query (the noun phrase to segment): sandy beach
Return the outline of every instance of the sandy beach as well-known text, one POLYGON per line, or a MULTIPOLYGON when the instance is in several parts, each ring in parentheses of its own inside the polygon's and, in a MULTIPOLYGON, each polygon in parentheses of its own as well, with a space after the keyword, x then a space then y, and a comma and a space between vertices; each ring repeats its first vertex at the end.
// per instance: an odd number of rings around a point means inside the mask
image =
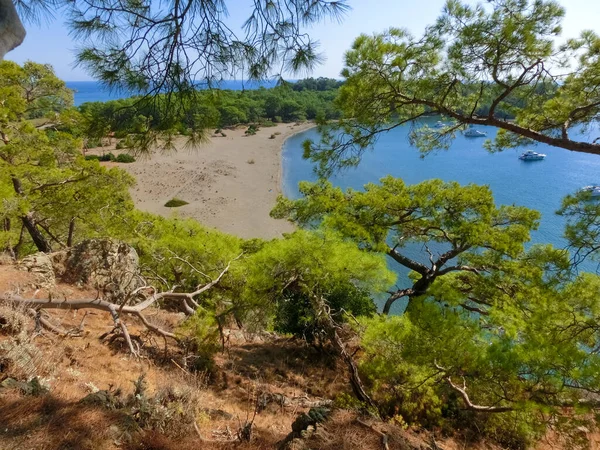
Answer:
POLYGON ((177 152, 165 155, 159 154, 128 164, 117 164, 136 178, 137 182, 131 192, 136 205, 139 209, 166 216, 176 214, 181 217, 192 217, 207 226, 245 238, 275 238, 294 229, 288 221, 272 219, 269 215, 281 190, 281 150, 286 137, 315 126, 311 123, 297 124, 279 124, 274 127, 262 128, 253 136, 245 136, 246 127, 224 131, 226 137, 211 136, 210 142, 191 151, 184 149, 185 138, 181 138, 177 152), (163 205, 174 197, 187 201, 188 205, 176 208, 168 208, 163 205), (273 140, 269 137, 278 132, 273 140))

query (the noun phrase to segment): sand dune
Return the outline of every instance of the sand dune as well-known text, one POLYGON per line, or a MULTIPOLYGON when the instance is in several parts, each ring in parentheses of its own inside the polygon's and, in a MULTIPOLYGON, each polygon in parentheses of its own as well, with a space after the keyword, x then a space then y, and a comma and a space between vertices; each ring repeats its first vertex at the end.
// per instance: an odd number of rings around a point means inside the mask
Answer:
POLYGON ((262 128, 253 136, 244 136, 245 127, 232 130, 224 130, 226 137, 212 137, 211 142, 191 151, 183 149, 186 140, 182 137, 178 144, 179 149, 176 153, 165 155, 157 154, 130 164, 118 164, 136 178, 137 184, 131 191, 136 205, 139 209, 167 216, 174 214, 184 217, 193 217, 205 225, 246 238, 273 238, 293 230, 293 225, 283 220, 272 219, 268 214, 274 205, 281 186, 281 147, 286 137, 314 126, 310 123, 298 124, 279 124, 275 127, 262 128), (190 203, 178 208, 168 208, 163 205, 174 196, 190 203), (274 133, 280 133, 273 139, 268 139, 274 133))

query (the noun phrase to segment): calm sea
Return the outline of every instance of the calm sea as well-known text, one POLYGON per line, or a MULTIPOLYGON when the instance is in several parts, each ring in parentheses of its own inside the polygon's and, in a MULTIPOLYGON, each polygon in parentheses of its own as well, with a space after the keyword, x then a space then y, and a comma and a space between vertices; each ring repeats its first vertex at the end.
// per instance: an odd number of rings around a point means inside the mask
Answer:
MULTIPOLYGON (((600 183, 600 156, 576 153, 540 144, 533 149, 548 155, 544 161, 522 162, 517 157, 523 150, 510 150, 494 154, 489 153, 482 148, 483 138, 468 138, 458 135, 450 150, 436 152, 422 159, 416 149, 409 144, 408 135, 411 126, 406 125, 381 135, 373 150, 366 152, 359 166, 330 178, 335 185, 360 189, 365 183, 377 181, 387 174, 402 178, 410 185, 433 177, 448 181, 457 181, 462 184, 474 183, 490 185, 497 204, 514 204, 536 209, 542 213, 540 228, 532 233, 532 243, 550 243, 561 248, 566 245, 562 237, 565 220, 555 214, 564 196, 586 185, 600 183)), ((306 139, 319 140, 319 134, 315 128, 291 137, 285 142, 283 154, 283 189, 286 196, 296 199, 299 195, 297 188, 299 180, 315 180, 312 164, 302 158, 302 144, 306 139)), ((75 105, 91 101, 105 101, 128 97, 129 93, 109 91, 96 82, 67 82, 67 86, 75 91, 75 105)), ((237 81, 224 81, 220 87, 224 89, 239 90, 275 86, 275 81, 260 84, 237 81)), ((598 129, 590 130, 593 136, 574 133, 573 137, 583 140, 593 140, 598 134, 598 129)), ((413 257, 420 259, 423 253, 421 247, 406 249, 413 257)), ((488 127, 478 127, 482 131, 486 131, 489 137, 494 137, 496 129, 488 127)), ((597 265, 590 263, 583 266, 583 270, 595 270, 597 265)), ((438 118, 424 119, 434 125, 438 118)))
MULTIPOLYGON (((117 91, 108 89, 104 87, 99 83, 95 81, 67 81, 66 86, 74 91, 74 105, 78 106, 85 102, 106 101, 127 98, 135 94, 127 91, 117 91)), ((217 86, 222 89, 235 90, 243 90, 256 89, 260 87, 270 88, 276 85, 276 81, 254 82, 231 80, 224 80, 217 86)))
MULTIPOLYGON (((474 183, 488 185, 492 190, 497 204, 521 205, 540 211, 542 215, 540 228, 532 234, 532 243, 550 243, 562 249, 566 244, 562 236, 565 220, 555 214, 564 196, 590 184, 600 184, 600 156, 577 153, 540 144, 531 149, 547 154, 546 160, 525 162, 517 158, 523 150, 508 150, 500 153, 490 154, 481 146, 485 138, 467 138, 461 135, 456 138, 450 150, 433 153, 422 159, 417 150, 408 143, 408 135, 411 126, 407 125, 381 135, 373 150, 366 152, 359 166, 331 178, 332 183, 338 186, 359 189, 367 182, 376 182, 382 177, 389 174, 401 178, 407 183, 412 184, 433 178, 439 178, 446 181, 456 181, 462 184, 474 183)), ((319 133, 315 128, 291 137, 285 142, 283 154, 283 189, 286 196, 296 199, 299 195, 297 185, 300 180, 314 180, 313 165, 302 158, 302 144, 306 139, 319 140, 319 133)), ((420 246, 406 249, 412 256, 420 260, 424 249, 420 246)), ((494 137, 497 129, 489 127, 478 127, 487 133, 488 137, 494 137)), ((572 136, 583 140, 594 140, 590 136, 581 134, 572 136)), ((399 284, 404 286, 406 272, 400 272, 399 284)), ((583 266, 583 270, 595 270, 596 265, 591 263, 583 266)), ((438 118, 427 119, 432 126, 438 118)))

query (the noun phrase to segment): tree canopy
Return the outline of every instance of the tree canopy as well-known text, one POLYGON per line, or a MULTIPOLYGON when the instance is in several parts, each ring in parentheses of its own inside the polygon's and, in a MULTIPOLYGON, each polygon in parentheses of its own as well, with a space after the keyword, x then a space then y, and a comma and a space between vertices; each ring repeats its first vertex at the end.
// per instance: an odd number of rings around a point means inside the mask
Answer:
POLYGON ((341 113, 334 105, 338 82, 334 80, 322 78, 319 83, 330 88, 319 90, 319 86, 309 80, 292 83, 286 83, 270 89, 263 88, 243 91, 219 90, 203 90, 196 93, 193 100, 183 96, 178 99, 185 108, 172 110, 159 105, 169 102, 166 94, 159 94, 152 103, 142 102, 137 97, 106 102, 95 102, 85 103, 78 108, 82 114, 81 133, 90 140, 89 146, 100 143, 102 138, 112 134, 133 150, 144 149, 150 145, 169 147, 173 136, 184 135, 201 139, 205 136, 197 130, 213 130, 243 124, 257 124, 267 126, 277 122, 292 122, 306 120, 334 120, 340 118, 341 113), (161 139, 155 139, 159 135, 161 139))
MULTIPOLYGON (((82 44, 77 50, 76 60, 97 80, 109 88, 141 96, 136 101, 153 112, 154 122, 166 118, 159 128, 163 139, 170 140, 163 130, 172 129, 173 119, 196 113, 189 106, 203 101, 198 88, 212 87, 224 79, 243 79, 262 80, 270 77, 278 78, 310 71, 323 60, 317 44, 304 30, 312 24, 328 19, 339 21, 348 9, 347 0, 320 0, 252 1, 248 2, 248 16, 243 24, 232 24, 228 12, 233 3, 225 0, 143 1, 101 0, 88 1, 54 0, 43 1, 31 0, 0 0, 0 57, 21 43, 26 33, 21 21, 30 22, 58 12, 67 19, 69 29, 82 44)), ((156 141, 156 134, 148 130, 141 133, 136 146, 145 150, 156 141)), ((190 138, 195 143, 201 142, 207 123, 194 121, 190 138)))
MULTIPOLYGON (((461 186, 457 183, 445 183, 440 180, 430 180, 408 187, 402 180, 389 176, 382 179, 380 184, 366 184, 364 191, 348 190, 344 192, 327 182, 315 183, 302 182, 299 189, 305 198, 293 201, 280 196, 272 215, 279 218, 286 217, 301 225, 317 225, 335 229, 367 250, 386 254, 398 265, 412 271, 413 285, 409 288, 393 290, 382 311, 388 315, 394 302, 408 296, 409 303, 425 294, 437 278, 455 272, 484 270, 493 258, 516 258, 523 250, 523 244, 529 240, 529 232, 537 227, 539 212, 516 206, 495 206, 489 187, 473 185, 461 186), (405 250, 416 244, 422 246, 429 259, 416 257, 405 250), (478 257, 483 250, 486 258, 478 257)), ((474 308, 466 302, 463 307, 474 308)))
POLYGON ((340 91, 339 103, 346 119, 327 134, 323 143, 309 146, 306 153, 319 162, 325 172, 347 165, 356 164, 363 150, 373 143, 379 133, 409 122, 414 125, 410 140, 423 152, 447 148, 464 125, 487 125, 499 128, 498 136, 486 146, 492 150, 533 143, 543 143, 573 151, 600 154, 600 145, 594 136, 588 143, 572 137, 573 130, 593 124, 600 116, 600 62, 599 57, 600 37, 592 31, 583 31, 581 35, 558 45, 556 41, 561 31, 560 23, 566 11, 554 1, 496 0, 472 6, 459 0, 448 0, 436 23, 428 27, 422 36, 415 37, 405 30, 394 27, 383 33, 359 36, 345 56, 345 67, 342 73, 346 80, 340 91), (452 121, 451 125, 438 129, 423 127, 413 120, 429 114, 439 114, 452 121))
MULTIPOLYGON (((105 0, 83 1, 53 0, 46 1, 26 0, 1 0, 0 5, 0 42, 5 43, 0 49, 0 57, 21 43, 25 33, 21 21, 30 22, 58 12, 68 18, 68 26, 84 44, 78 50, 78 61, 89 69, 94 77, 110 86, 145 93, 154 93, 193 90, 196 83, 208 83, 241 76, 259 79, 279 73, 295 73, 310 68, 323 59, 318 51, 318 44, 304 31, 305 27, 328 18, 339 21, 348 8, 345 0, 288 0, 281 2, 248 2, 248 16, 238 31, 228 18, 232 3, 225 0, 196 1, 192 0, 159 2, 150 0, 136 1, 105 0)), ((235 9, 243 6, 235 3, 235 9)))
POLYGON ((119 216, 134 208, 127 190, 134 180, 121 170, 101 168, 97 161, 85 161, 81 153, 81 141, 69 133, 62 131, 62 127, 70 127, 79 119, 68 107, 72 101, 72 93, 54 74, 51 67, 28 62, 22 67, 4 60, 0 65, 0 92, 4 100, 0 106, 0 190, 3 194, 0 215, 4 221, 0 235, 4 249, 18 255, 23 246, 34 245, 39 251, 50 252, 53 245, 70 246, 79 238, 107 234, 119 216))

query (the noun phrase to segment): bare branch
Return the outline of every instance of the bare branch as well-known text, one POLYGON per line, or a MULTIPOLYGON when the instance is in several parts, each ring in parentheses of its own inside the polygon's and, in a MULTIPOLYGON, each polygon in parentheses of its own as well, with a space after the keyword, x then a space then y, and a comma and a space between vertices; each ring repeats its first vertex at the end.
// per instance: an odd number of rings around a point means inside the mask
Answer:
POLYGON ((468 408, 469 409, 480 412, 495 413, 499 413, 512 411, 514 409, 510 407, 496 406, 485 406, 473 404, 470 399, 466 391, 466 385, 463 384, 463 389, 453 383, 450 376, 446 376, 444 379, 450 387, 460 394, 468 408))

